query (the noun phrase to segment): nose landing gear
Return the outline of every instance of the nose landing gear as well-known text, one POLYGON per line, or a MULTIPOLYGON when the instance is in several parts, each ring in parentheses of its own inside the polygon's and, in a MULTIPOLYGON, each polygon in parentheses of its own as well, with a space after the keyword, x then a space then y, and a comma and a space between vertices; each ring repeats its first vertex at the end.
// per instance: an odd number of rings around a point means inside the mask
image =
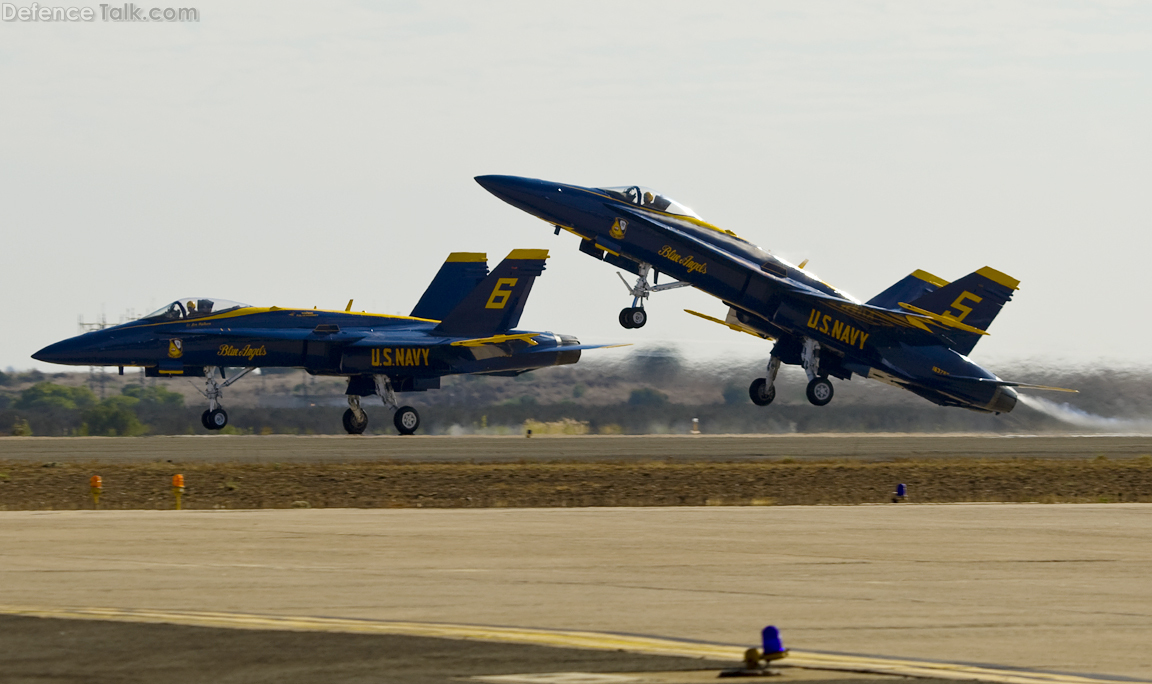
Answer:
POLYGON ((252 367, 246 368, 229 379, 225 378, 224 370, 220 367, 205 367, 205 389, 200 392, 208 399, 209 407, 201 416, 202 424, 207 430, 220 430, 228 425, 228 416, 226 412, 218 403, 222 395, 222 389, 234 383, 256 368, 252 367), (216 380, 216 376, 218 370, 223 383, 216 380))
MULTIPOLYGON (((650 264, 639 263, 639 274, 635 284, 631 285, 619 271, 618 275, 633 298, 632 307, 623 309, 619 315, 619 321, 622 327, 629 329, 643 328, 647 321, 647 315, 643 307, 643 300, 648 298, 652 293, 684 287, 690 284, 686 282, 675 282, 662 285, 656 284, 649 284, 647 277, 652 268, 650 264)), ((654 282, 658 282, 658 272, 654 272, 654 282)))
POLYGON ((647 323, 647 315, 645 310, 641 307, 630 307, 622 310, 619 315, 619 321, 622 327, 629 329, 641 328, 647 323))

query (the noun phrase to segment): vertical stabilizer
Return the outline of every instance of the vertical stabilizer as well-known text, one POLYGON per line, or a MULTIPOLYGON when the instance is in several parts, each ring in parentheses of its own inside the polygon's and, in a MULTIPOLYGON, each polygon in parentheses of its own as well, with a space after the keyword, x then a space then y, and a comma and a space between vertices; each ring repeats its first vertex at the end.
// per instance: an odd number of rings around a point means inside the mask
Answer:
MULTIPOLYGON (((990 267, 984 267, 976 271, 908 303, 913 306, 976 328, 985 331, 1019 286, 1019 281, 990 267)), ((947 333, 950 348, 962 354, 969 354, 982 335, 951 329, 947 333)))
POLYGON ((519 249, 514 250, 450 312, 442 320, 434 332, 445 335, 460 336, 487 336, 503 333, 517 326, 535 278, 543 272, 548 255, 547 250, 519 249))
POLYGON ((450 254, 412 311, 410 316, 441 321, 488 275, 487 258, 485 253, 455 252, 450 254))

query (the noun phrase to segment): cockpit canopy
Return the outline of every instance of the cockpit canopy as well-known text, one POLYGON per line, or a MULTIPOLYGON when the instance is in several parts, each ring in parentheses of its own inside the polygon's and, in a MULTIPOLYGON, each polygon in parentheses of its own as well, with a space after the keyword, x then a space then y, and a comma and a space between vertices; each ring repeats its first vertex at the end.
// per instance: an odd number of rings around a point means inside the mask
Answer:
POLYGON ((177 320, 197 318, 249 306, 236 302, 222 299, 198 297, 189 297, 180 299, 144 317, 146 319, 169 320, 177 320))
POLYGON ((690 209, 674 200, 651 189, 640 186, 618 186, 597 189, 619 200, 671 214, 686 216, 702 220, 700 216, 690 209))

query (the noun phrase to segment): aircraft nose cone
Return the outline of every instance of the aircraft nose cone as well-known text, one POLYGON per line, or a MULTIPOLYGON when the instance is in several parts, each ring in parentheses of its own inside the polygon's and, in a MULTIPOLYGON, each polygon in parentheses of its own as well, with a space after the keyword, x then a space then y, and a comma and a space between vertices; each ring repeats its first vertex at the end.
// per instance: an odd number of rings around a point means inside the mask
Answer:
POLYGON ((58 342, 45 347, 30 356, 35 360, 47 363, 62 363, 67 356, 68 346, 65 342, 58 342))
POLYGON ((552 182, 515 176, 498 175, 475 176, 476 181, 492 194, 515 207, 551 223, 569 223, 572 218, 567 216, 571 209, 570 200, 567 194, 563 192, 560 184, 552 182))
POLYGON ((527 201, 538 200, 550 189, 555 192, 557 185, 538 180, 514 176, 502 175, 486 175, 476 177, 475 180, 488 191, 507 202, 519 206, 527 201))

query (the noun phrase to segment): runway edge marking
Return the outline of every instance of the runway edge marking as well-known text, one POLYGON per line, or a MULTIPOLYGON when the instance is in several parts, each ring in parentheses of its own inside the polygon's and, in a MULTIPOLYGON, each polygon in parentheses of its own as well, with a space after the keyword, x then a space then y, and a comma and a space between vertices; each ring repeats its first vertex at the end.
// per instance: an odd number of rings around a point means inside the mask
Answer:
MULTIPOLYGON (((102 608, 53 608, 0 605, 0 615, 158 624, 219 628, 276 631, 299 631, 410 636, 474 640, 596 650, 622 650, 639 654, 674 656, 736 661, 742 660, 745 647, 687 641, 667 638, 573 630, 557 630, 344 618, 290 617, 224 612, 102 608)), ((792 650, 785 664, 798 668, 862 672, 902 676, 992 682, 1003 684, 1114 684, 1124 682, 1152 681, 1064 674, 894 658, 834 654, 792 650)))

